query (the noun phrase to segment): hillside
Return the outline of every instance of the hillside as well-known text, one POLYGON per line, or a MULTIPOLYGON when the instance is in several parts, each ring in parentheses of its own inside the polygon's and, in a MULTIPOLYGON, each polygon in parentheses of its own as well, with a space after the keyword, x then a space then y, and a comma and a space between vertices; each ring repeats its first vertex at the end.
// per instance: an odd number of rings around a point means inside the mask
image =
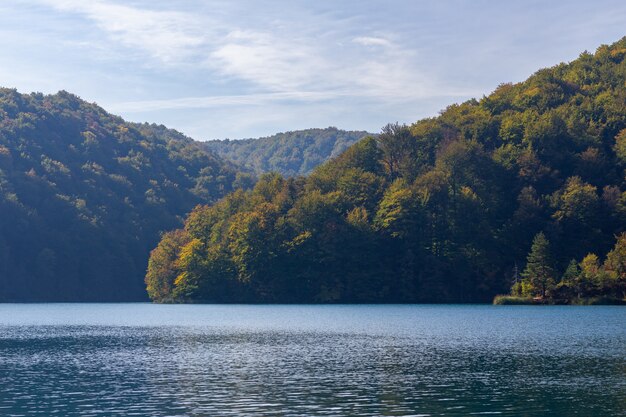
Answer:
POLYGON ((150 296, 157 301, 360 302, 490 302, 495 294, 508 292, 518 269, 522 271, 534 238, 532 260, 551 261, 550 278, 558 281, 567 268, 589 253, 607 254, 626 225, 626 38, 610 46, 601 46, 594 54, 584 53, 573 62, 538 71, 525 82, 502 85, 489 96, 448 107, 438 117, 419 121, 410 126, 388 125, 378 137, 363 139, 338 157, 316 169, 308 178, 284 178, 277 174, 265 175, 250 192, 236 191, 214 206, 199 207, 187 218, 184 229, 168 233, 152 253, 146 279, 150 296))
POLYGON ((239 165, 248 167, 258 174, 269 172, 277 172, 285 176, 304 175, 309 174, 314 168, 328 160, 339 155, 354 143, 369 133, 362 131, 345 131, 332 127, 324 129, 311 129, 280 133, 272 136, 255 139, 229 140, 216 140, 204 142, 204 146, 222 157, 239 165))
MULTIPOLYGON (((189 138, 162 126, 129 123, 66 92, 50 95, 35 94, 25 95, 9 89, 0 89, 0 301, 59 300, 145 300, 143 280, 149 251, 159 240, 159 232, 180 226, 182 217, 199 203, 211 203, 233 189, 238 180, 235 166, 203 150, 189 138)), ((239 177, 239 183, 246 183, 246 175, 239 177)))

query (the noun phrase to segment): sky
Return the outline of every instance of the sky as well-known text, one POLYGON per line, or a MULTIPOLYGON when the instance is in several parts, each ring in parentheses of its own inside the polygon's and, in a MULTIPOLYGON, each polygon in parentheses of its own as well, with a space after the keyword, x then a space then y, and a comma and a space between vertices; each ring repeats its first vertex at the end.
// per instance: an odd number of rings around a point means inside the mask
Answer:
POLYGON ((626 0, 565 1, 469 0, 291 0, 287 1, 223 0, 1 0, 0 5, 0 86, 14 88, 23 93, 69 91, 131 121, 164 124, 199 140, 257 137, 298 129, 334 126, 344 129, 377 132, 388 122, 410 123, 436 115, 448 105, 489 94, 501 83, 522 81, 538 69, 573 60, 583 51, 594 51, 599 45, 612 43, 626 35, 626 0))

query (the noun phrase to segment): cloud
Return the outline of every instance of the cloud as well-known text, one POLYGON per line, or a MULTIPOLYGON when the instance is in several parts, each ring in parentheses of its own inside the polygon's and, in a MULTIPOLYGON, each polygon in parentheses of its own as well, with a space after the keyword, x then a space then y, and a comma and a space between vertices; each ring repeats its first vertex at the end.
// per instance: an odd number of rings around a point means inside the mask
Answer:
MULTIPOLYGON (((380 100, 380 94, 365 90, 359 92, 343 90, 337 91, 298 91, 271 93, 193 97, 187 97, 158 100, 149 100, 109 103, 106 107, 115 112, 147 112, 167 110, 220 108, 233 107, 240 108, 244 107, 265 106, 276 104, 285 104, 293 102, 304 103, 318 103, 340 99, 380 100)), ((476 96, 481 92, 457 91, 429 94, 427 98, 464 97, 476 96)), ((412 94, 411 99, 416 97, 412 94)))
MULTIPOLYGON (((244 87, 257 93, 288 93, 291 100, 308 101, 312 94, 318 97, 343 96, 378 97, 382 100, 412 98, 453 93, 448 91, 431 76, 418 71, 411 48, 403 48, 382 36, 355 35, 349 29, 336 32, 333 38, 322 41, 318 38, 333 30, 333 21, 320 22, 314 30, 302 31, 298 22, 279 25, 279 29, 262 27, 242 28, 244 24, 228 19, 217 22, 207 12, 195 14, 185 12, 134 7, 100 0, 86 2, 81 0, 41 0, 46 4, 64 12, 81 14, 95 23, 112 40, 126 47, 143 52, 152 60, 171 67, 184 66, 207 72, 207 76, 240 89, 244 87)), ((253 97, 261 101, 283 99, 288 96, 237 96, 211 97, 202 101, 203 105, 244 100, 252 104, 253 97)), ((180 106, 183 102, 195 107, 195 101, 183 98, 180 102, 170 100, 168 105, 180 106)), ((165 104, 155 100, 151 105, 160 106, 165 104)), ((305 15, 304 22, 315 18, 305 15)))
POLYGON ((110 105, 113 110, 123 112, 128 111, 132 112, 174 109, 197 108, 206 108, 230 106, 253 105, 263 105, 274 102, 286 102, 291 101, 306 102, 321 101, 339 97, 343 95, 342 93, 322 92, 293 91, 289 92, 256 94, 211 96, 199 97, 190 97, 160 100, 132 101, 133 102, 114 103, 110 105))
POLYGON ((365 28, 360 31, 349 25, 339 25, 331 18, 321 19, 306 12, 297 19, 288 17, 269 26, 264 22, 236 19, 237 11, 222 4, 219 10, 220 19, 216 20, 216 5, 211 10, 198 8, 196 13, 163 9, 164 3, 148 3, 144 6, 132 6, 105 0, 38 0, 64 13, 78 14, 94 23, 105 35, 108 43, 104 49, 93 48, 104 59, 114 60, 127 54, 125 48, 141 52, 143 65, 150 68, 161 67, 172 77, 180 67, 195 74, 198 79, 207 79, 221 91, 228 90, 235 94, 212 94, 209 90, 199 97, 176 97, 163 100, 125 101, 112 105, 114 111, 156 111, 165 109, 212 108, 219 106, 256 106, 269 103, 307 103, 344 98, 385 102, 403 102, 442 96, 468 96, 474 93, 450 88, 439 81, 435 74, 424 72, 414 48, 395 41, 402 37, 392 32, 383 35, 365 28))
POLYGON ((2 83, 25 90, 51 92, 66 88, 127 117, 169 123, 186 131, 185 126, 195 126, 194 135, 231 136, 246 123, 246 135, 256 135, 255 131, 335 124, 354 128, 382 126, 384 120, 414 120, 420 115, 432 115, 451 102, 483 95, 503 81, 521 80, 540 67, 575 58, 579 52, 622 37, 626 5, 618 0, 544 2, 533 0, 533 8, 522 2, 412 1, 305 1, 209 0, 0 0, 0 43, 4 65, 0 69, 2 83))
POLYGON ((139 49, 154 58, 165 63, 174 63, 186 58, 193 54, 197 48, 205 43, 205 36, 202 31, 202 23, 194 16, 190 14, 176 11, 160 11, 144 9, 96 0, 85 1, 81 0, 42 0, 43 3, 61 11, 81 14, 93 21, 114 40, 127 47, 139 49))
POLYGON ((389 47, 393 45, 389 40, 379 37, 361 36, 353 39, 352 42, 365 46, 378 46, 389 47))
POLYGON ((236 77, 253 83, 261 87, 273 90, 288 91, 312 85, 323 74, 330 69, 322 56, 309 42, 286 39, 274 35, 270 33, 246 30, 234 30, 227 35, 211 54, 206 63, 220 73, 230 77, 236 77))

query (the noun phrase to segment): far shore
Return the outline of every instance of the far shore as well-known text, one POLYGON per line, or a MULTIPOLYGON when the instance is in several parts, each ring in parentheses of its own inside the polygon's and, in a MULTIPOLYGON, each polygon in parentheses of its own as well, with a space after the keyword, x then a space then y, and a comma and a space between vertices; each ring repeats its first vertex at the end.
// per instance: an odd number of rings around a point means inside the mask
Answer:
POLYGON ((497 295, 493 301, 493 305, 579 305, 626 305, 626 300, 622 299, 606 297, 599 297, 577 298, 569 300, 567 299, 562 300, 558 299, 524 297, 507 295, 497 295))

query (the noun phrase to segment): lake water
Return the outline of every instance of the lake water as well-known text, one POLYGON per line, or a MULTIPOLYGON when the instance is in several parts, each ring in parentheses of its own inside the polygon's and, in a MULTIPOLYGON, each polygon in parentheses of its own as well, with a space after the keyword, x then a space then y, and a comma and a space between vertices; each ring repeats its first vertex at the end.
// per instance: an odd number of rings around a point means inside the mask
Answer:
POLYGON ((88 304, 0 304, 0 416, 222 416, 237 415, 266 416, 457 416, 480 415, 533 416, 626 416, 626 307, 428 306, 284 306, 212 305, 88 304))

